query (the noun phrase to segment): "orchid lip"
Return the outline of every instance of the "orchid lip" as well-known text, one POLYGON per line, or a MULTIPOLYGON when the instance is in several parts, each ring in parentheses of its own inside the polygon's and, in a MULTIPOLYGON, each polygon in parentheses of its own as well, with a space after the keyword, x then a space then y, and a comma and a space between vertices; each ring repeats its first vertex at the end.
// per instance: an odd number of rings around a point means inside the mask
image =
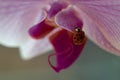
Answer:
POLYGON ((61 70, 66 69, 72 65, 80 55, 83 49, 87 39, 86 40, 85 34, 82 30, 83 24, 82 20, 79 17, 74 7, 61 4, 60 2, 54 2, 51 7, 50 10, 49 12, 48 10, 48 16, 42 21, 38 24, 29 29, 29 31, 30 35, 34 38, 39 39, 47 37, 47 35, 52 34, 47 38, 49 39, 51 44, 53 45, 55 52, 54 54, 50 54, 48 57, 48 61, 50 65, 56 72, 60 72, 61 70), (50 60, 52 56, 56 56, 56 66, 53 66, 50 60), (60 28, 58 27, 62 28, 62 29, 58 31, 51 34, 56 28, 60 28), (56 5, 59 8, 55 8, 56 5))
POLYGON ((54 54, 50 54, 48 57, 48 61, 50 65, 56 72, 60 72, 61 70, 66 69, 72 65, 74 63, 81 53, 83 49, 86 42, 86 39, 84 39, 85 41, 81 43, 83 44, 77 45, 75 44, 73 40, 73 33, 63 29, 64 30, 62 30, 58 32, 57 32, 50 37, 50 41, 52 44, 55 50, 55 53, 54 54), (52 56, 56 56, 56 61, 57 59, 56 63, 56 66, 53 66, 50 60, 52 57, 52 56))

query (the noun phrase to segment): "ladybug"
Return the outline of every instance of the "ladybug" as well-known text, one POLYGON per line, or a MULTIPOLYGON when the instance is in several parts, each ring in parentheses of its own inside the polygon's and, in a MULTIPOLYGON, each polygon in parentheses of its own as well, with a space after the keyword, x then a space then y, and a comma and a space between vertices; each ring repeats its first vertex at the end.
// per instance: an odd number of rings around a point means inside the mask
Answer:
POLYGON ((84 30, 83 32, 80 28, 76 27, 74 31, 73 37, 73 41, 75 45, 80 45, 84 43, 86 38, 85 35, 84 30))

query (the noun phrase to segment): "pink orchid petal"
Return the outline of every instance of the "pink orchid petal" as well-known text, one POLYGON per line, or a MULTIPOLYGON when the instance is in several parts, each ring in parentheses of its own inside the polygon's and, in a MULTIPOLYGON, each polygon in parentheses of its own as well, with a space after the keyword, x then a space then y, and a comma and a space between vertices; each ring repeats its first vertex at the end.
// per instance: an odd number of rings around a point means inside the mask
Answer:
POLYGON ((50 43, 47 38, 43 38, 45 39, 37 40, 29 39, 25 44, 20 47, 20 50, 21 54, 20 54, 23 60, 28 60, 40 55, 45 54, 43 53, 47 53, 52 50, 53 50, 53 48, 51 44, 50 43))
POLYGON ((18 46, 23 44, 27 41, 29 37, 28 32, 29 27, 30 27, 38 23, 42 18, 42 13, 41 9, 40 4, 37 4, 41 2, 37 1, 30 1, 32 2, 28 1, 11 1, 7 0, 9 1, 0 1, 0 29, 1 27, 0 32, 0 43, 7 46, 18 46))
POLYGON ((79 13, 78 15, 74 7, 68 7, 68 8, 63 10, 57 14, 55 18, 56 24, 57 24, 62 27, 70 31, 74 31, 75 27, 83 28, 81 27, 83 27, 83 23, 79 15, 79 13))
POLYGON ((80 1, 75 5, 79 7, 78 9, 81 10, 80 15, 83 16, 84 23, 85 25, 84 24, 84 29, 89 38, 92 39, 92 40, 103 48, 107 50, 108 51, 113 52, 115 54, 120 55, 120 0, 105 0, 107 1, 103 0, 104 1, 100 0, 101 1, 96 0, 93 0, 89 1, 80 1), (84 15, 81 13, 83 10, 84 14, 84 15))
POLYGON ((81 53, 83 49, 86 42, 86 40, 83 44, 79 45, 75 45, 73 42, 73 34, 65 30, 60 30, 62 31, 57 32, 55 35, 50 37, 50 40, 52 44, 54 47, 56 53, 54 54, 56 57, 56 61, 57 59, 56 64, 57 62, 56 66, 54 66, 52 65, 50 59, 52 58, 50 57, 54 55, 53 54, 49 56, 48 60, 50 65, 56 72, 60 72, 60 71, 69 67, 74 63, 81 53))
MULTIPOLYGON (((89 31, 85 30, 87 35, 88 35, 89 38, 102 48, 117 55, 120 55, 120 50, 116 49, 106 38, 103 34, 99 29, 100 28, 95 27, 97 26, 92 23, 88 23, 88 25, 86 25, 86 26, 88 30, 89 31), (91 26, 93 27, 88 27, 91 26)), ((87 20, 88 20, 88 19, 87 18, 87 20)))

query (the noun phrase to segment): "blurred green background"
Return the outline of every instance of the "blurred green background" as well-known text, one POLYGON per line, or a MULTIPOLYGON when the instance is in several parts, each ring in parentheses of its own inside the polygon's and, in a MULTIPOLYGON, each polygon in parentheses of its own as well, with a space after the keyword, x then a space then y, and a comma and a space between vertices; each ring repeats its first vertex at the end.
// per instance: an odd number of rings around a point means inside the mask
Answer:
POLYGON ((46 55, 39 56, 33 59, 28 61, 24 61, 20 58, 18 49, 8 48, 1 46, 0 47, 0 80, 120 80, 120 57, 116 56, 105 51, 100 48, 94 44, 90 41, 88 41, 86 46, 83 52, 80 57, 69 69, 65 70, 58 74, 53 71, 48 64, 47 60, 47 56, 50 54, 44 54, 46 55))

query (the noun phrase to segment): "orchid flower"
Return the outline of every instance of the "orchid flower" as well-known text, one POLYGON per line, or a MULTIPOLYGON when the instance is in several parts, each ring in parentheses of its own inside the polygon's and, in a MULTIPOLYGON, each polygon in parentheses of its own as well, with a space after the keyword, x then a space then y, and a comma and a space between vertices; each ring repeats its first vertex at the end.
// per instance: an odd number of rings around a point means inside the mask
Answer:
POLYGON ((86 43, 87 39, 88 38, 102 48, 114 54, 119 55, 120 55, 120 0, 23 0, 3 0, 5 1, 0 1, 0 28, 1 26, 0 33, 0 43, 5 46, 10 47, 19 47, 22 59, 28 60, 36 56, 49 52, 50 50, 54 50, 54 54, 50 53, 48 57, 48 61, 50 65, 56 72, 60 72, 60 71, 69 67, 75 62, 82 52, 83 49, 86 43), (52 65, 51 59, 54 55, 56 58, 56 65, 52 65))

